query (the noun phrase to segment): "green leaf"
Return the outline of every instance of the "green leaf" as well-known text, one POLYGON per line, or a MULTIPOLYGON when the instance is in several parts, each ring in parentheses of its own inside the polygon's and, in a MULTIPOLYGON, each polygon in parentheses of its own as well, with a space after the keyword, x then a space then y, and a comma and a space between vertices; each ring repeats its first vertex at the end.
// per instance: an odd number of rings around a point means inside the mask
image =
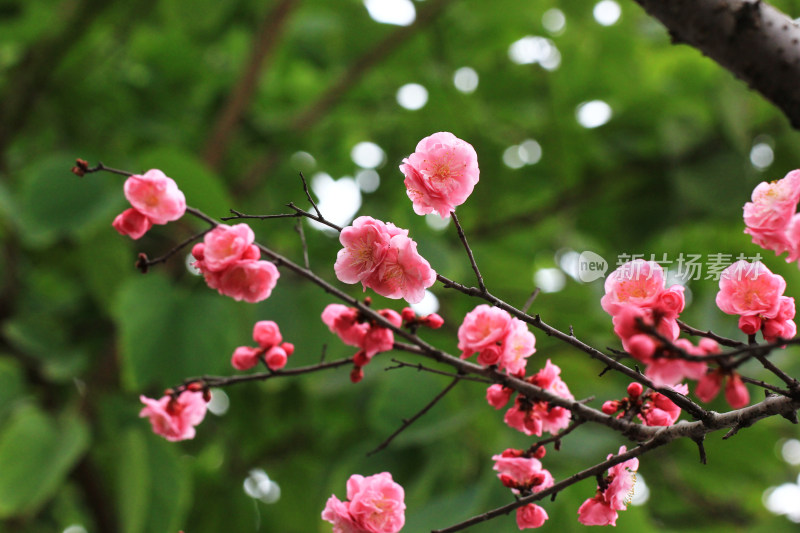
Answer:
POLYGON ((32 513, 50 498, 61 485, 70 469, 76 464, 88 446, 89 434, 85 421, 74 415, 67 415, 57 422, 34 405, 24 405, 16 411, 0 435, 0 463, 3 467, 0 483, 0 518, 32 513))
POLYGON ((44 247, 51 244, 61 236, 76 235, 94 225, 112 221, 115 211, 120 211, 124 201, 120 177, 105 174, 86 176, 82 180, 70 173, 70 167, 75 159, 66 154, 55 154, 37 160, 21 170, 21 186, 17 192, 16 213, 13 213, 19 230, 30 245, 44 247))
POLYGON ((129 429, 124 436, 120 448, 117 490, 117 498, 120 511, 121 530, 125 533, 135 533, 173 531, 179 529, 187 511, 191 493, 190 473, 187 464, 177 453, 178 446, 153 435, 145 435, 140 429, 129 429))
POLYGON ((161 387, 176 384, 189 376, 230 371, 230 354, 237 346, 252 342, 252 308, 219 295, 205 287, 201 278, 196 281, 203 286, 193 293, 171 285, 164 277, 152 273, 145 276, 130 278, 121 288, 115 308, 116 319, 120 332, 120 347, 123 364, 123 380, 128 390, 139 391, 154 383, 161 387))

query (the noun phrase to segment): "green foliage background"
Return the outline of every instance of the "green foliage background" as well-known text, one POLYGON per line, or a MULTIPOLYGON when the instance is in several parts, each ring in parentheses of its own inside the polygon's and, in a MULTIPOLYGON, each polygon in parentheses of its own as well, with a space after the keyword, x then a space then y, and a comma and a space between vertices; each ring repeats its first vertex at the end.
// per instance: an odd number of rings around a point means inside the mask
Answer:
MULTIPOLYGON (((379 190, 365 195, 360 212, 409 228, 424 256, 444 275, 470 284, 473 277, 453 227, 435 231, 411 211, 397 166, 423 136, 447 130, 472 143, 479 155, 481 180, 470 200, 458 210, 490 290, 518 306, 531 294, 535 270, 556 266, 554 254, 562 249, 592 250, 609 259, 621 254, 757 253, 742 231, 741 207, 758 181, 780 178, 798 165, 798 135, 772 106, 692 48, 671 45, 666 31, 631 2, 622 2, 622 18, 610 28, 599 25, 592 16, 593 1, 432 0, 415 2, 418 12, 442 7, 426 26, 408 31, 372 21, 360 0, 299 0, 274 35, 277 45, 216 168, 205 156, 213 125, 247 63, 260 21, 275 3, 252 0, 64 0, 1 0, 0 8, 0 532, 53 532, 78 523, 88 531, 154 532, 277 531, 296 533, 331 531, 318 517, 331 492, 343 498, 347 476, 388 470, 406 489, 408 532, 441 528, 512 500, 491 471, 490 455, 533 442, 502 424, 502 414, 485 405, 483 386, 463 382, 426 416, 377 456, 364 455, 447 384, 447 378, 406 370, 383 371, 393 353, 376 358, 357 387, 349 383, 346 370, 229 388, 231 409, 221 418, 209 414, 192 442, 167 443, 138 418, 138 394, 154 395, 192 375, 234 373, 228 362, 234 347, 249 343, 254 320, 274 319, 297 348, 291 366, 317 362, 326 344, 329 359, 351 355, 318 319, 329 298, 285 271, 271 299, 254 306, 223 299, 186 271, 181 256, 143 276, 132 267, 138 251, 156 257, 203 225, 187 219, 152 231, 136 243, 115 233, 109 222, 126 206, 119 177, 98 174, 79 179, 68 172, 76 156, 140 173, 157 166, 178 182, 191 204, 219 218, 232 208, 251 213, 279 213, 290 200, 306 206, 297 172, 354 175, 351 147, 369 139, 386 151, 379 190), (507 48, 525 35, 549 36, 563 60, 556 71, 510 62, 507 48), (241 486, 252 468, 263 468, 283 488, 280 502, 269 505, 250 499, 241 486), (504 149, 531 138, 540 142, 544 155, 539 163, 513 170, 502 163, 504 149), (600 128, 584 129, 575 119, 576 105, 596 98, 610 103, 614 116, 600 128), (396 89, 412 81, 426 86, 430 99, 420 111, 405 111, 395 100, 396 89), (754 138, 771 137, 776 161, 762 172, 749 163, 754 138), (455 90, 452 74, 463 65, 475 69, 481 81, 472 95, 455 90), (555 6, 567 16, 564 32, 553 36, 542 26, 542 14, 555 6), (313 107, 341 79, 346 80, 329 107, 313 107), (369 53, 378 55, 373 65, 343 79, 369 53), (299 150, 314 155, 313 166, 291 156, 299 150), (384 39, 397 31, 399 43, 390 51, 384 39)), ((642 459, 640 471, 651 489, 650 503, 621 513, 618 531, 771 531, 788 529, 791 522, 766 512, 760 500, 765 488, 797 479, 798 470, 779 458, 780 439, 798 438, 798 429, 784 420, 766 420, 726 441, 714 433, 706 444, 710 464, 701 467, 692 443, 679 442, 642 459)), ((600 347, 619 345, 599 304, 602 283, 581 284, 569 279, 563 291, 538 296, 532 311, 600 347)), ((541 335, 531 369, 554 360, 576 397, 618 398, 627 384, 582 355, 541 335)), ((557 480, 593 464, 626 442, 605 428, 583 427, 544 460, 557 480)), ((693 300, 683 316, 692 324, 736 336, 735 321, 714 308, 715 281, 691 283, 693 300)), ((478 303, 436 287, 446 328, 423 335, 447 351, 456 351, 455 331, 464 314, 478 303)), ((577 530, 576 509, 595 489, 587 480, 546 503, 549 530, 577 530)), ((291 220, 252 223, 260 242, 300 261, 302 250, 291 220)), ((329 281, 339 242, 306 226, 312 268, 329 281)), ((800 273, 777 257, 765 257, 768 267, 786 276, 790 296, 800 296, 800 273)), ((796 348, 773 356, 782 368, 800 375, 796 348)), ((511 516, 470 531, 517 531, 511 516)), ((800 13, 800 1, 773 2, 791 15, 800 13)), ((769 378, 756 367, 746 368, 754 377, 769 378)), ((376 297, 378 307, 401 305, 376 297)))

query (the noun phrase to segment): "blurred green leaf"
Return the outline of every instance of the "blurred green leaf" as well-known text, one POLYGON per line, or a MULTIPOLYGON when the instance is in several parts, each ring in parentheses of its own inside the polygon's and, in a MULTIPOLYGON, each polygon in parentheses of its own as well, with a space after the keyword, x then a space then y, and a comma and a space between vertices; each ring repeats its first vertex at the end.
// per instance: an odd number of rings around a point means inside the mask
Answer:
POLYGON ((7 518, 17 514, 32 513, 49 499, 58 488, 89 445, 89 435, 87 426, 83 420, 75 415, 66 414, 57 421, 33 405, 23 405, 16 410, 0 433, 0 463, 4 466, 0 478, 0 518, 7 518))

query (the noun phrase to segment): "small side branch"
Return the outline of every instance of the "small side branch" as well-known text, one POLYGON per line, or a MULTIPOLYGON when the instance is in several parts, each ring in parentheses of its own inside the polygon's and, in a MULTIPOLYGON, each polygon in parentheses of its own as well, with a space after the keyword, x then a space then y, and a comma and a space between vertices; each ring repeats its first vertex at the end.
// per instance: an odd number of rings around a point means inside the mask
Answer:
POLYGON ((449 385, 438 394, 425 406, 411 418, 405 419, 400 427, 386 439, 374 449, 367 453, 368 457, 386 448, 390 443, 394 439, 407 428, 426 413, 448 393, 460 381, 460 377, 456 377, 449 385))
POLYGON ((466 250, 470 263, 475 274, 476 275, 479 287, 481 293, 486 293, 487 291, 481 274, 477 265, 472 251, 468 243, 464 232, 460 224, 455 211, 451 211, 451 216, 457 229, 459 237, 466 250))

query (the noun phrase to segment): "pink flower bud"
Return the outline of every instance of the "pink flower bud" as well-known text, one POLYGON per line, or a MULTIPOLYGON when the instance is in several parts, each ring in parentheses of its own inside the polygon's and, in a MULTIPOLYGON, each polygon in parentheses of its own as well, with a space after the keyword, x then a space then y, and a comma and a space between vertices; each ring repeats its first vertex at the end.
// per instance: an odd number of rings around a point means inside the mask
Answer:
POLYGON ((438 329, 443 325, 444 321, 442 317, 436 313, 432 313, 423 318, 421 322, 426 326, 432 329, 438 329))
POLYGON ((363 369, 359 366, 355 366, 351 371, 350 375, 350 379, 352 383, 358 383, 363 379, 364 375, 363 369))
POLYGON ((353 357, 353 363, 358 367, 362 367, 369 363, 370 359, 366 354, 365 350, 359 350, 353 357))
POLYGON ((268 348, 272 346, 279 345, 282 341, 282 337, 278 325, 273 321, 262 320, 257 322, 254 326, 253 333, 253 339, 263 348, 268 348))
POLYGON ((537 447, 533 454, 533 458, 541 459, 545 457, 546 453, 546 449, 544 446, 540 446, 538 447, 537 447))
POLYGON ((739 374, 734 372, 729 377, 725 389, 725 396, 726 400, 732 408, 737 409, 747 406, 750 400, 748 391, 739 374))
POLYGON ((702 402, 709 402, 714 399, 720 390, 722 377, 718 369, 705 374, 698 382, 695 390, 695 394, 702 402))
POLYGON ((287 354, 281 347, 275 346, 268 350, 265 356, 265 360, 269 369, 274 371, 282 369, 287 364, 287 354))
POLYGON ((257 365, 259 356, 263 353, 261 349, 247 346, 241 346, 236 348, 233 354, 231 362, 232 366, 238 370, 247 370, 257 365))
POLYGON ((742 316, 739 318, 738 325, 739 329, 744 333, 748 335, 754 335, 761 329, 762 323, 760 316, 742 316))
POLYGON ((630 398, 633 399, 637 398, 642 395, 643 390, 643 386, 638 382, 634 382, 629 384, 627 388, 627 392, 630 398))
POLYGON ((145 215, 133 208, 129 208, 115 218, 112 225, 121 235, 127 235, 136 240, 143 236, 152 226, 152 222, 145 215))
POLYGON ((535 504, 527 504, 527 505, 520 507, 516 510, 516 519, 517 525, 520 530, 532 528, 540 528, 549 517, 546 512, 542 507, 535 504))
POLYGON ((405 307, 401 312, 401 316, 402 318, 405 323, 409 323, 413 322, 416 318, 416 315, 414 311, 409 307, 405 307))
POLYGON ((629 338, 626 344, 628 352, 635 358, 642 361, 648 361, 652 356, 656 348, 656 342, 649 336, 645 334, 638 334, 629 338))
POLYGON ((293 344, 288 342, 284 342, 280 344, 280 345, 286 353, 287 356, 291 356, 294 352, 295 348, 293 344))
POLYGON ((513 389, 506 388, 499 384, 494 384, 487 388, 487 393, 486 397, 489 404, 496 409, 499 409, 505 406, 508 402, 513 392, 513 389))
POLYGON ((601 408, 602 412, 608 415, 613 415, 618 411, 619 407, 619 401, 615 400, 611 400, 613 401, 608 401, 604 402, 601 408))

